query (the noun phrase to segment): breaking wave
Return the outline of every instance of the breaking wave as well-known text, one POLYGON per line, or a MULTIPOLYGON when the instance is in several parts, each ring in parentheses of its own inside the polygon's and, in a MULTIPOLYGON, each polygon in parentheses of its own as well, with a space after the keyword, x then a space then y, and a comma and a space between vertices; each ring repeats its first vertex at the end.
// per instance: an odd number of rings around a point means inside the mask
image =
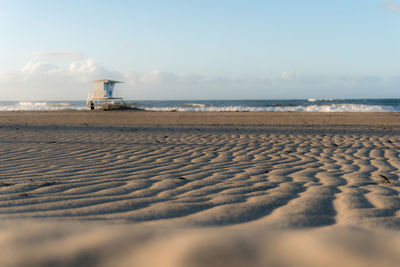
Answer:
POLYGON ((320 105, 298 106, 281 106, 261 107, 239 106, 225 106, 219 107, 215 106, 201 107, 182 107, 178 106, 172 107, 144 107, 145 110, 154 111, 168 111, 191 112, 400 112, 400 107, 382 106, 374 105, 352 104, 334 104, 332 105, 320 105))
POLYGON ((25 101, 22 101, 18 102, 4 102, 0 103, 0 111, 46 111, 67 110, 80 110, 85 109, 84 105, 65 102, 45 102, 25 101))
POLYGON ((306 101, 311 102, 316 102, 323 101, 327 102, 330 101, 334 101, 334 99, 323 99, 311 98, 306 101))
MULTIPOLYGON (((365 99, 353 100, 313 99, 306 100, 247 100, 193 101, 134 101, 135 106, 142 109, 150 111, 167 111, 190 112, 400 112, 400 99, 365 99)), ((70 110, 86 110, 86 105, 85 101, 16 101, 13 102, 10 101, 6 102, 0 102, 0 111, 47 111, 70 110)))

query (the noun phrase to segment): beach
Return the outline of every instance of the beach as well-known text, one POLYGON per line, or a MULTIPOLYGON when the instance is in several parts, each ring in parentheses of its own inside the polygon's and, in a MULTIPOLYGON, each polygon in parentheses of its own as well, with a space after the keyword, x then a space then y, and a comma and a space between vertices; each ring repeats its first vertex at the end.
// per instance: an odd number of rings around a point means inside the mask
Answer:
POLYGON ((400 126, 400 113, 396 112, 166 112, 116 111, 110 112, 98 111, 86 112, 88 111, 68 110, 66 111, 22 111, 0 112, 0 121, 2 125, 19 125, 42 126, 46 125, 55 126, 119 126, 123 127, 146 126, 214 126, 258 126, 287 125, 306 126, 310 125, 317 126, 343 125, 352 126, 400 126))
POLYGON ((0 266, 338 266, 398 266, 400 262, 398 239, 400 235, 400 184, 399 180, 400 158, 400 114, 387 112, 328 113, 282 112, 222 112, 58 111, 17 111, 0 113, 0 219, 0 266))

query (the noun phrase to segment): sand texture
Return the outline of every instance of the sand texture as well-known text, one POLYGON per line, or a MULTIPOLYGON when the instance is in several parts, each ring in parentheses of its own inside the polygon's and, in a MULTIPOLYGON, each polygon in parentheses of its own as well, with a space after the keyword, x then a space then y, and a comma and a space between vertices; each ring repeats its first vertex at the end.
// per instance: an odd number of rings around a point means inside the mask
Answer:
POLYGON ((398 239, 400 226, 400 127, 400 117, 395 113, 376 113, 368 122, 368 114, 306 114, 280 113, 274 118, 271 114, 235 113, 202 113, 189 120, 191 113, 99 112, 1 112, 0 117, 0 228, 0 266, 267 266, 360 266, 398 266, 400 262, 398 239), (141 114, 148 119, 137 119, 141 114))

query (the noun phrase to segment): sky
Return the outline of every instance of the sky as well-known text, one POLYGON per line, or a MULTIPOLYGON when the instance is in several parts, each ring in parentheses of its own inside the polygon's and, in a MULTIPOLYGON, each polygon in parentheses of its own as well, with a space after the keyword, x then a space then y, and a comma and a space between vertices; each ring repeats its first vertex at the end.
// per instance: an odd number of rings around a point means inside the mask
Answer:
POLYGON ((132 100, 257 99, 359 98, 400 98, 400 0, 341 0, 331 1, 309 0, 197 0, 140 1, 106 0, 55 1, 51 0, 0 0, 1 15, 0 20, 0 101, 16 100, 85 100, 92 87, 91 81, 103 78, 124 81, 117 87, 121 95, 132 100))

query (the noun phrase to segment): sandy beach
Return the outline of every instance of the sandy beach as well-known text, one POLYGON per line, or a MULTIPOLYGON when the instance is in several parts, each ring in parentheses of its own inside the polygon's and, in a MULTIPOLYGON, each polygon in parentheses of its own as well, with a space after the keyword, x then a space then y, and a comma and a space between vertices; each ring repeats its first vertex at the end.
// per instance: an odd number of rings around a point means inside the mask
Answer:
POLYGON ((50 112, 0 112, 0 234, 0 266, 338 266, 398 266, 400 262, 400 212, 400 113, 338 113, 162 112, 54 111, 50 112))

